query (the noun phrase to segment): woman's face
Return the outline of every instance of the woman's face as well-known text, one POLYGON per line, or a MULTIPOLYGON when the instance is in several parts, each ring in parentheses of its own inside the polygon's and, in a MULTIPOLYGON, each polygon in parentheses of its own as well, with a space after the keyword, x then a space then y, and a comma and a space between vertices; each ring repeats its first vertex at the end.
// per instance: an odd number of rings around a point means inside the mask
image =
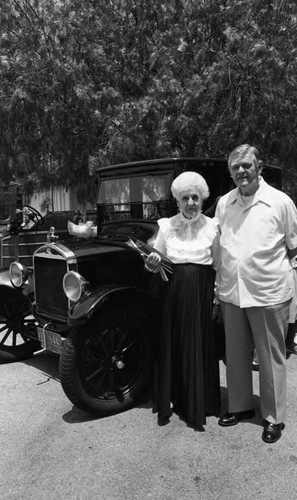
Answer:
POLYGON ((181 211, 186 218, 191 219, 197 216, 201 211, 202 205, 202 201, 201 196, 195 188, 190 188, 185 191, 181 192, 178 201, 178 205, 181 211))

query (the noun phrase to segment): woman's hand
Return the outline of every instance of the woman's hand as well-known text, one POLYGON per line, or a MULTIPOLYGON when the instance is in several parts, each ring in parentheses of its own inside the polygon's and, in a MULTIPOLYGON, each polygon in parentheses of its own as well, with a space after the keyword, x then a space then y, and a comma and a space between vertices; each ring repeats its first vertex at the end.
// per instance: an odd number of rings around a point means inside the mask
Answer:
POLYGON ((145 268, 149 271, 155 273, 159 271, 159 265, 161 261, 161 259, 160 255, 155 252, 151 252, 148 256, 145 262, 145 268))

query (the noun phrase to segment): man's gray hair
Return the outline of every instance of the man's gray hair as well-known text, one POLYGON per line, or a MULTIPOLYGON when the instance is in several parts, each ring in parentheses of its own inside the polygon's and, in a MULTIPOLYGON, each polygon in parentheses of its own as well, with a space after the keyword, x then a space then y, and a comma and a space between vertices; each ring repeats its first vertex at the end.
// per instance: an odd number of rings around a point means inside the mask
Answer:
POLYGON ((260 154, 257 148, 254 146, 247 144, 243 144, 238 146, 232 150, 228 157, 228 167, 230 166, 231 158, 236 154, 244 155, 249 152, 251 152, 253 154, 257 161, 258 163, 260 160, 260 154))

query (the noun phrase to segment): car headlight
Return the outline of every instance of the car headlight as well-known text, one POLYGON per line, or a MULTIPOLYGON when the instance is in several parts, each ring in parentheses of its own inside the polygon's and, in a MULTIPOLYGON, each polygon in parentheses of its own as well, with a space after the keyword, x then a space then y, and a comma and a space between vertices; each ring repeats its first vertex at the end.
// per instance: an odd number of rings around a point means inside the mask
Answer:
POLYGON ((68 299, 75 302, 80 299, 80 298, 88 287, 88 283, 79 273, 74 271, 71 271, 64 275, 63 282, 63 286, 64 292, 68 299))
POLYGON ((29 273, 28 269, 18 262, 14 262, 10 264, 9 273, 10 279, 13 286, 17 288, 22 287, 27 280, 28 278, 29 273))

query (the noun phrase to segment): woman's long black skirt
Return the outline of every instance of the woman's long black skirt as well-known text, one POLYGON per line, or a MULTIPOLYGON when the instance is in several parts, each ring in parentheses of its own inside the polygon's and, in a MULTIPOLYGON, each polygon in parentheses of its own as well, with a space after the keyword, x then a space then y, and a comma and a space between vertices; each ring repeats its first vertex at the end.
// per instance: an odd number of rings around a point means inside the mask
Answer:
POLYGON ((212 311, 215 273, 211 266, 196 264, 176 264, 174 268, 165 299, 163 324, 160 341, 159 355, 158 396, 157 406, 159 418, 167 418, 171 412, 170 406, 171 402, 188 424, 199 427, 205 424, 207 415, 219 415, 220 403, 219 364, 216 354, 212 321, 212 311))

